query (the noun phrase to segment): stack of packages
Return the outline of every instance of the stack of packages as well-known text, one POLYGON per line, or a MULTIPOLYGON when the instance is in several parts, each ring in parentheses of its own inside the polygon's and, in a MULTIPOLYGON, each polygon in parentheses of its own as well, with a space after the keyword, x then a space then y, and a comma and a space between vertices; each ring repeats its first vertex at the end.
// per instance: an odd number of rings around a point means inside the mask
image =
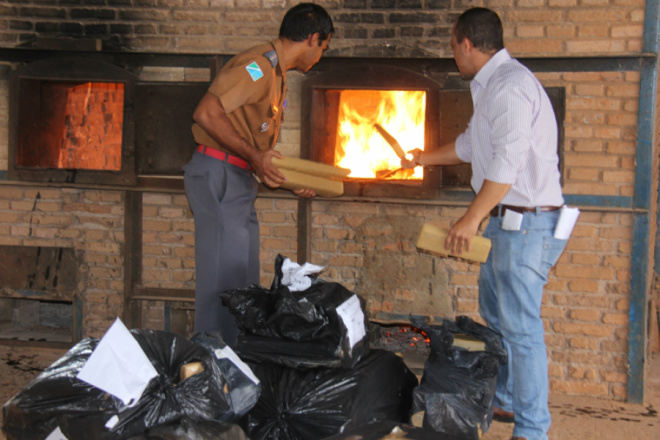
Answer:
POLYGON ((250 365, 262 384, 262 392, 256 406, 239 422, 251 439, 304 440, 318 440, 371 423, 389 421, 404 423, 409 422, 412 403, 412 391, 419 381, 399 356, 384 350, 368 350, 368 321, 364 311, 364 300, 338 283, 325 282, 314 276, 321 268, 306 264, 301 267, 278 255, 276 262, 276 275, 270 289, 257 286, 222 293, 223 301, 231 310, 241 331, 235 349, 237 354, 250 365))
POLYGON ((444 319, 441 326, 429 326, 417 319, 411 318, 412 325, 422 330, 429 337, 431 349, 420 384, 413 392, 413 420, 420 419, 425 429, 466 440, 479 440, 488 429, 491 421, 493 401, 499 367, 507 362, 507 353, 500 334, 464 316, 458 316, 455 321, 444 319))
POLYGON ((200 334, 195 342, 169 332, 145 330, 129 330, 117 319, 102 339, 88 338, 81 341, 7 402, 3 408, 3 432, 8 440, 41 440, 122 439, 217 440, 247 440, 245 433, 235 422, 255 404, 260 392, 260 384, 245 364, 231 359, 232 352, 217 336, 200 334))

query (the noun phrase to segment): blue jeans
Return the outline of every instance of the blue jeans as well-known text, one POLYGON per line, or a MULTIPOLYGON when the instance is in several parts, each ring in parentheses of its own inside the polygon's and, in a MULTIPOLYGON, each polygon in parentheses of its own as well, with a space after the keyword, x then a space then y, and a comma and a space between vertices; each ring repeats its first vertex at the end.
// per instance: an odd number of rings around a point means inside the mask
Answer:
POLYGON ((514 436, 524 437, 529 440, 546 440, 551 421, 548 405, 548 366, 541 309, 543 290, 550 268, 554 266, 564 249, 567 241, 552 238, 560 211, 542 212, 524 212, 521 229, 517 231, 502 230, 502 217, 491 217, 484 234, 492 243, 491 252, 486 262, 481 265, 479 280, 479 298, 480 314, 489 327, 502 333, 509 357, 507 365, 501 367, 498 377, 494 406, 514 413, 515 419, 514 436))

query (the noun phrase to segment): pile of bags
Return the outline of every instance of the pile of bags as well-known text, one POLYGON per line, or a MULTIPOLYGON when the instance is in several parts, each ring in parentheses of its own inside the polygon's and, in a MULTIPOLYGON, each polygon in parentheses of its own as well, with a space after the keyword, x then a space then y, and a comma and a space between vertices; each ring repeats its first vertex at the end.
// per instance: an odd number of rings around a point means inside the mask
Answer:
POLYGON ((233 314, 241 331, 235 349, 238 355, 250 365, 262 384, 262 395, 255 406, 240 423, 252 440, 266 439, 289 440, 318 440, 370 422, 391 420, 402 424, 409 420, 412 403, 412 391, 419 381, 399 356, 387 351, 369 349, 368 320, 364 310, 364 300, 338 283, 325 282, 309 273, 315 269, 300 267, 279 255, 275 263, 276 275, 269 290, 258 286, 223 293, 222 298, 233 314))
MULTIPOLYGON (((137 401, 128 402, 83 380, 78 377, 99 343, 99 339, 87 338, 78 343, 61 358, 46 369, 3 406, 3 431, 8 440, 21 439, 125 439, 140 435, 148 435, 152 428, 188 420, 196 421, 203 420, 211 422, 204 429, 210 435, 196 437, 202 439, 240 439, 227 423, 237 421, 257 399, 260 392, 260 385, 252 381, 236 364, 225 362, 217 356, 226 348, 220 340, 209 337, 208 349, 170 332, 133 329, 129 331, 158 374, 148 382, 137 401), (181 381, 181 367, 191 364, 199 365, 199 372, 181 381)), ((170 438, 190 439, 195 437, 183 436, 170 438)), ((129 360, 124 367, 129 370, 132 366, 129 360)))
MULTIPOLYGON (((135 399, 91 381, 86 373, 91 369, 103 376, 107 361, 99 368, 90 368, 114 325, 102 339, 84 338, 3 406, 3 431, 8 440, 125 440, 247 440, 305 440, 363 438, 379 439, 397 429, 408 438, 449 440, 474 438, 488 428, 497 369, 507 358, 499 335, 463 316, 455 322, 445 320, 442 326, 432 327, 413 320, 412 324, 425 332, 431 340, 431 352, 420 384, 399 355, 388 351, 370 349, 364 299, 337 283, 325 282, 315 275, 320 268, 308 265, 302 267, 278 255, 275 264, 276 274, 270 289, 256 286, 221 293, 222 300, 235 317, 240 331, 236 347, 230 349, 218 334, 199 333, 188 339, 164 331, 130 330, 132 344, 136 342, 153 372, 135 399), (452 344, 452 335, 459 332, 484 340, 486 349, 475 353, 452 344), (423 429, 409 425, 412 413, 423 414, 423 429)), ((133 367, 132 359, 120 363, 124 369, 133 367)))

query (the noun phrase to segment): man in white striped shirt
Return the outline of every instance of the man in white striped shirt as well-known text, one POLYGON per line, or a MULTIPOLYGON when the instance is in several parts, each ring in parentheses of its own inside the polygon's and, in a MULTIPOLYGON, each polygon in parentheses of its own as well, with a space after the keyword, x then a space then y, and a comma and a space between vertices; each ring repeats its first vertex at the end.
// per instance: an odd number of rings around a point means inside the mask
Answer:
POLYGON ((431 152, 413 151, 413 160, 402 160, 403 167, 471 163, 472 173, 471 183, 476 195, 466 212, 452 227, 444 245, 456 253, 469 249, 469 241, 476 235, 482 220, 491 214, 484 236, 491 239, 492 247, 487 262, 481 265, 479 279, 479 295, 480 313, 488 326, 502 333, 509 356, 508 364, 500 369, 494 403, 494 419, 509 418, 514 424, 513 439, 545 440, 550 426, 550 415, 548 407, 548 368, 541 309, 543 290, 549 270, 556 263, 566 244, 566 240, 554 239, 553 234, 563 202, 557 152, 557 124, 551 103, 541 84, 529 70, 511 57, 504 47, 502 23, 496 12, 483 8, 474 8, 466 11, 458 18, 452 30, 451 42, 455 61, 462 78, 469 80, 474 110, 467 129, 455 141, 431 152))

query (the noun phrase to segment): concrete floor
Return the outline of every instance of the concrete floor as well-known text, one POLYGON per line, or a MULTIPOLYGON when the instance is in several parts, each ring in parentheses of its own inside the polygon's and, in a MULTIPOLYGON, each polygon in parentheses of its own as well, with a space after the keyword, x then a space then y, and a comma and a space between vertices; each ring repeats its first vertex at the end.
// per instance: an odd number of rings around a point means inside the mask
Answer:
MULTIPOLYGON (((650 361, 645 405, 640 405, 609 401, 593 398, 553 394, 550 398, 550 404, 553 422, 549 435, 551 440, 584 440, 655 439, 660 438, 660 376, 660 353, 655 353, 650 361)), ((45 368, 61 357, 67 350, 43 347, 32 347, 21 345, 0 345, 0 401, 2 405, 25 386, 45 368)), ((512 425, 494 422, 481 440, 509 440, 512 432, 512 425)), ((418 375, 423 368, 424 360, 418 355, 404 356, 410 369, 418 375)), ((0 440, 5 440, 4 435, 0 434, 0 440)))

